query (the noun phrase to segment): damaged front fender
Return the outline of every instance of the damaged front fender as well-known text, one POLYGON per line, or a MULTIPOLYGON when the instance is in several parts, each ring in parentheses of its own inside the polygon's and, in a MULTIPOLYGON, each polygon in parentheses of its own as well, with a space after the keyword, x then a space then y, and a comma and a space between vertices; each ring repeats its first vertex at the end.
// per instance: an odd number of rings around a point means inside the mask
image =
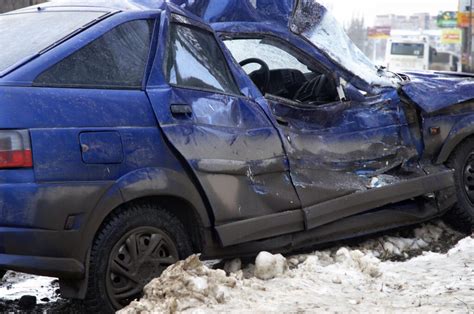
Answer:
POLYGON ((436 163, 441 164, 447 161, 451 154, 458 145, 465 139, 474 133, 474 115, 470 115, 460 121, 453 127, 443 145, 440 153, 438 156, 436 163))
POLYGON ((474 77, 468 76, 460 77, 454 74, 440 73, 413 73, 408 73, 411 80, 402 87, 403 92, 418 106, 427 113, 433 113, 451 106, 459 104, 474 99, 474 77))

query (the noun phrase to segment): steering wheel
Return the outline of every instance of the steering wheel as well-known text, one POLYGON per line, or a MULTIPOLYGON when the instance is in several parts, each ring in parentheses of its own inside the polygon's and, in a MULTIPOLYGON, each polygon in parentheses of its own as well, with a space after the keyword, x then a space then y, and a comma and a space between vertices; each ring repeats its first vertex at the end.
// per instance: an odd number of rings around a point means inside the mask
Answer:
POLYGON ((253 64, 254 63, 260 65, 260 69, 251 73, 249 76, 254 82, 263 94, 267 91, 271 80, 270 69, 267 63, 264 61, 260 59, 256 58, 250 58, 242 61, 239 64, 243 67, 249 64, 253 64))

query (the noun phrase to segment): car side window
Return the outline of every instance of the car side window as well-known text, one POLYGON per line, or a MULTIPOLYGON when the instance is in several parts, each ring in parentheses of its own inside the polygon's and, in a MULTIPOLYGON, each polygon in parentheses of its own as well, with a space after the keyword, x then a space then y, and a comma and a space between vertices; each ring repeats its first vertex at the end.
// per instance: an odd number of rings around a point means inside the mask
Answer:
POLYGON ((165 73, 168 83, 180 87, 201 89, 239 95, 240 93, 221 49, 212 33, 202 30, 198 28, 177 23, 172 23, 170 27, 170 35, 165 73))
POLYGON ((289 101, 294 105, 299 104, 314 106, 318 106, 336 102, 341 100, 338 93, 336 81, 331 74, 325 71, 324 67, 313 61, 308 57, 295 49, 291 49, 291 45, 287 42, 280 40, 268 38, 262 39, 255 38, 241 39, 225 39, 225 44, 237 62, 250 61, 250 64, 244 65, 244 69, 254 83, 267 98, 274 96, 278 97, 280 101, 284 100, 289 101))
POLYGON ((105 88, 114 89, 141 89, 145 70, 148 60, 153 29, 153 20, 135 20, 118 26, 53 66, 38 76, 34 82, 34 86, 53 87, 105 88))
MULTIPOLYGON (((301 62, 294 56, 280 48, 274 45, 270 41, 266 42, 260 39, 232 39, 230 40, 225 40, 224 43, 236 60, 238 62, 251 58, 257 58, 263 60, 268 65, 270 70, 282 69, 289 68, 298 70, 303 73, 311 72, 306 65, 301 62)), ((259 69, 258 65, 252 64, 244 68, 247 74, 259 69)))

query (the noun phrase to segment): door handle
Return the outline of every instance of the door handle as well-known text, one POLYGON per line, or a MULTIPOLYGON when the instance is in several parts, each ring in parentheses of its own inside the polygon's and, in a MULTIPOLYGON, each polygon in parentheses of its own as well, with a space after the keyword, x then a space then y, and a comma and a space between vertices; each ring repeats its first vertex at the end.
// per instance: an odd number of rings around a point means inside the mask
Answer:
POLYGON ((193 112, 192 108, 190 105, 182 104, 175 104, 170 106, 170 110, 173 116, 191 116, 193 112))

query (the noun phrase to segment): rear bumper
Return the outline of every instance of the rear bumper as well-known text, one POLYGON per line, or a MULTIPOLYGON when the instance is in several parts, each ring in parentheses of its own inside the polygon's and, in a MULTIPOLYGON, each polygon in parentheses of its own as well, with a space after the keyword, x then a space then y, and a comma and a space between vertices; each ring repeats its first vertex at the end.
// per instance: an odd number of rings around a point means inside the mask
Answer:
POLYGON ((74 258, 74 246, 70 245, 78 235, 76 232, 65 232, 49 231, 15 228, 4 228, 0 227, 0 268, 10 270, 66 279, 79 279, 83 278, 85 273, 84 264, 74 258))
POLYGON ((76 260, 65 258, 55 258, 31 256, 10 255, 4 254, 0 254, 0 268, 10 270, 27 273, 32 273, 43 276, 55 277, 69 279, 82 279, 84 276, 84 266, 76 260))
MULTIPOLYGON (((111 186, 111 182, 71 182, 44 184, 29 183, 30 177, 25 177, 24 182, 10 183, 2 183, 3 177, 7 172, 0 172, 0 269, 12 270, 39 275, 49 276, 64 279, 80 279, 84 277, 85 271, 85 262, 91 243, 90 239, 85 237, 87 219, 107 189, 111 186)), ((16 179, 21 175, 16 171, 12 171, 17 174, 16 179)))

